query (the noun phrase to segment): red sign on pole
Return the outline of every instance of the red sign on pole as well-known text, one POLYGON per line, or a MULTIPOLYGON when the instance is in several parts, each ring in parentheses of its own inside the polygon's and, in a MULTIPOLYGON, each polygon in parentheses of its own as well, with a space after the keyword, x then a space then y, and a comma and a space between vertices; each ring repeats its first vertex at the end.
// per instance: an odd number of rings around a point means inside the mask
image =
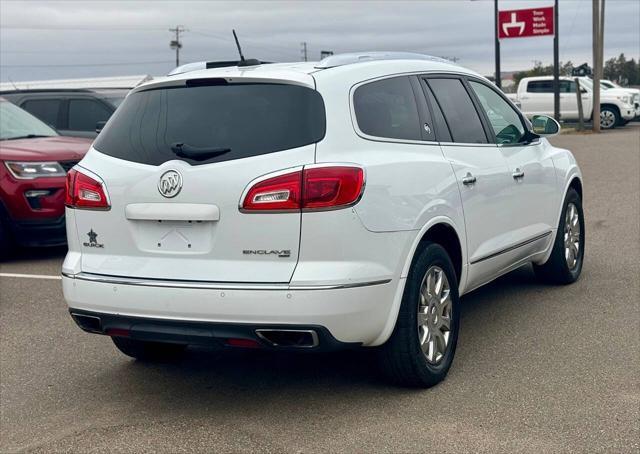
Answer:
POLYGON ((546 7, 542 8, 524 9, 519 10, 499 11, 498 24, 499 38, 516 38, 540 36, 554 35, 554 7, 546 7))

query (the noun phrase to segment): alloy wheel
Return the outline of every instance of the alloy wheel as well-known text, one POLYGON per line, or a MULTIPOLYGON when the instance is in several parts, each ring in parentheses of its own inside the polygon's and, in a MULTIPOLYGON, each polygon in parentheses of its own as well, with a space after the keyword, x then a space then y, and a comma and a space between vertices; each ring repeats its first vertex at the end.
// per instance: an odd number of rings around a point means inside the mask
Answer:
POLYGON ((611 128, 614 126, 616 119, 615 114, 609 110, 603 110, 600 115, 601 127, 607 129, 611 128))
POLYGON ((580 251, 580 240, 581 232, 579 214, 578 210, 573 203, 569 203, 565 215, 564 238, 565 259, 569 269, 572 270, 576 267, 579 257, 580 251))
POLYGON ((431 364, 437 364, 443 360, 451 339, 452 308, 451 289, 446 275, 442 268, 432 265, 427 271, 421 285, 419 298, 417 322, 420 347, 427 361, 431 364))

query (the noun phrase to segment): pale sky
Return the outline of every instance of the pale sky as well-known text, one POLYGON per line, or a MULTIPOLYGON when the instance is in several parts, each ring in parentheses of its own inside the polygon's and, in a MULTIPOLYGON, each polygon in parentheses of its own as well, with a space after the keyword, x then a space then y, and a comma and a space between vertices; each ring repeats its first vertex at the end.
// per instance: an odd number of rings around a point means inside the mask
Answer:
MULTIPOLYGON (((492 74, 494 65, 493 22, 493 0, 399 1, 298 1, 294 2, 244 1, 54 1, 0 0, 0 81, 143 74, 164 75, 175 66, 175 53, 168 47, 172 36, 168 29, 180 24, 189 30, 184 34, 181 63, 196 61, 238 59, 231 33, 232 27, 237 30, 246 57, 272 61, 301 61, 301 42, 307 42, 309 60, 318 60, 321 49, 342 52, 374 50, 396 50, 459 58, 458 63, 484 74, 492 74)), ((637 60, 640 54, 640 0, 606 0, 605 59, 622 53, 637 60)), ((578 64, 591 61, 591 0, 560 0, 560 59, 578 64)), ((552 36, 502 40, 502 71, 530 68, 535 60, 552 63, 552 36)), ((553 0, 500 0, 500 10, 553 5, 553 0)))

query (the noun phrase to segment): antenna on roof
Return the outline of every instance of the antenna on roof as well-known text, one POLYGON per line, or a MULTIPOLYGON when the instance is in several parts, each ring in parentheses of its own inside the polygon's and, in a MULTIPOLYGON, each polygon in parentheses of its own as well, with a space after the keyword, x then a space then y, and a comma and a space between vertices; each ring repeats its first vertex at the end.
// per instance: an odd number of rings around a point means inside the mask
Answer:
POLYGON ((237 66, 254 66, 262 64, 259 60, 255 59, 245 59, 243 55, 239 41, 236 34, 235 30, 232 30, 232 31, 237 48, 239 53, 240 59, 237 66))
POLYGON ((16 91, 21 91, 15 84, 11 79, 12 78, 8 78, 8 80, 12 85, 16 91))
POLYGON ((236 33, 234 29, 232 31, 234 38, 239 54, 240 58, 240 62, 245 62, 245 59, 242 52, 241 47, 236 34, 236 33))

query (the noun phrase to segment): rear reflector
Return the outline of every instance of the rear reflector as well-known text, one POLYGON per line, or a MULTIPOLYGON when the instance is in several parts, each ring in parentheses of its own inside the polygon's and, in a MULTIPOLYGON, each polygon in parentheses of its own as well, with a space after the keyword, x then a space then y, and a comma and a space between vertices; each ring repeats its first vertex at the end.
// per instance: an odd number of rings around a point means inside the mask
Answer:
POLYGON ((110 328, 105 331, 105 334, 109 336, 124 337, 130 337, 130 330, 121 328, 110 328))
POLYGON ((252 348, 261 348, 262 346, 258 341, 250 339, 235 338, 227 339, 226 344, 233 347, 252 348))
POLYGON ((72 208, 77 208, 106 210, 110 208, 102 183, 72 168, 67 174, 65 186, 65 206, 72 208))
POLYGON ((338 166, 324 165, 320 167, 310 167, 300 170, 264 179, 251 186, 244 197, 241 207, 242 211, 256 211, 285 212, 322 210, 343 208, 355 204, 359 199, 362 193, 364 185, 364 172, 362 168, 354 166, 338 166))

